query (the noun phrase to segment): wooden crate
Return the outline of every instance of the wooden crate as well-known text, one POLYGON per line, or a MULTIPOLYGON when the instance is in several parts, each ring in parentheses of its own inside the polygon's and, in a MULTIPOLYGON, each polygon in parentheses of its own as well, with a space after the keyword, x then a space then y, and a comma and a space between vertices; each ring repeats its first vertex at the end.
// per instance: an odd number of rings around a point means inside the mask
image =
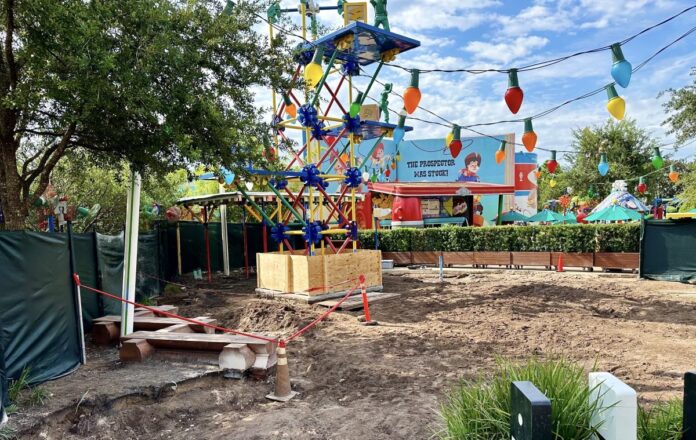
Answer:
POLYGON ((365 275, 367 288, 382 287, 381 251, 372 250, 359 250, 355 252, 309 256, 298 253, 285 252, 257 253, 257 286, 260 291, 298 294, 311 297, 337 292, 347 291, 355 286, 356 282, 345 283, 346 280, 356 280, 361 275, 365 275))
POLYGON ((592 268, 594 265, 594 253, 570 253, 572 252, 565 253, 553 252, 551 255, 551 261, 553 266, 556 267, 558 264, 559 256, 562 255, 563 257, 563 263, 564 267, 573 267, 592 268))
POLYGON ((474 265, 474 252, 443 252, 444 265, 474 265))
POLYGON ((511 252, 511 257, 512 265, 517 266, 540 266, 549 267, 551 264, 551 254, 548 252, 511 252))
POLYGON ((256 253, 257 280, 257 287, 263 289, 270 289, 288 292, 294 288, 291 284, 292 279, 291 272, 291 263, 289 253, 256 253), (268 268, 268 270, 261 270, 261 267, 268 268))
POLYGON ((411 252, 411 258, 412 264, 426 264, 437 265, 439 262, 439 257, 441 254, 441 252, 433 251, 427 251, 425 252, 411 252))
POLYGON ((639 266, 639 253, 623 253, 603 252, 594 254, 594 266, 606 269, 630 269, 637 270, 639 266))

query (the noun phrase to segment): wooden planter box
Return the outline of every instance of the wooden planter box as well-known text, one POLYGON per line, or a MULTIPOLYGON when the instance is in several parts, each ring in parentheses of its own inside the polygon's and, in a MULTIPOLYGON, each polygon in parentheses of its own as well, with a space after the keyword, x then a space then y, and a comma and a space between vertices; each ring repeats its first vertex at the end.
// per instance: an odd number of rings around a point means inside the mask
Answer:
POLYGON ((475 265, 494 265, 507 266, 511 265, 511 252, 473 252, 474 262, 475 265))
POLYGON ((439 257, 441 254, 441 252, 433 251, 429 251, 427 252, 411 252, 411 258, 412 264, 424 264, 435 265, 439 264, 439 257))
POLYGON ((474 265, 474 252, 443 252, 444 265, 474 265))
POLYGON ((411 252, 382 252, 382 258, 388 260, 393 260, 396 266, 403 266, 412 264, 411 252))
POLYGON ((623 253, 603 252, 594 254, 594 266, 606 269, 628 269, 637 270, 639 266, 639 253, 623 253))
POLYGON ((551 260, 552 266, 557 267, 560 254, 563 256, 563 263, 564 267, 579 267, 592 269, 594 265, 594 253, 567 253, 553 252, 551 255, 551 260))
POLYGON ((346 291, 353 287, 358 282, 344 283, 349 279, 357 280, 360 275, 365 275, 367 288, 382 287, 381 252, 373 250, 359 250, 355 252, 309 256, 304 255, 302 251, 288 252, 257 253, 257 288, 266 292, 292 293, 297 295, 318 296, 330 293, 346 291))
POLYGON ((551 254, 548 252, 511 252, 511 257, 512 265, 517 266, 536 266, 551 267, 551 254))

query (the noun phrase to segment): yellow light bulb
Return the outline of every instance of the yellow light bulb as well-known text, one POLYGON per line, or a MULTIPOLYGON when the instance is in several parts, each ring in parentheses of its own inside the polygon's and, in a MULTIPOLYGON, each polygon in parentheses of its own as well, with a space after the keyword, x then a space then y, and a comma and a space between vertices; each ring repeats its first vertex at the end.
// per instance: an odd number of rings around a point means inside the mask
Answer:
POLYGON ((549 186, 552 188, 554 188, 556 186, 557 182, 556 183, 555 179, 551 179, 549 182, 549 186))
POLYGON ((607 109, 614 118, 618 120, 623 120, 625 113, 625 102, 623 98, 617 96, 609 100, 607 104, 607 109))
POLYGON ((323 75, 323 70, 320 64, 312 62, 305 67, 304 74, 304 78, 306 83, 310 88, 314 88, 317 86, 323 75))

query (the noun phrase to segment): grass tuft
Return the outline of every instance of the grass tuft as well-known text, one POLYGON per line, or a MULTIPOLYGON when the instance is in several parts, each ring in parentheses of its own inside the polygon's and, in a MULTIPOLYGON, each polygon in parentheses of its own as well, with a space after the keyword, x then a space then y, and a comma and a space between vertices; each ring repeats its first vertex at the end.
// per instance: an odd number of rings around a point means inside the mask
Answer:
POLYGON ((28 367, 23 369, 18 379, 10 381, 8 388, 8 396, 10 401, 15 402, 17 401, 22 391, 27 388, 30 380, 30 370, 28 367))
POLYGON ((639 405, 638 418, 638 440, 682 440, 682 423, 683 403, 681 399, 672 399, 674 400, 654 403, 651 407, 646 409, 639 405))
POLYGON ((554 438, 559 439, 589 440, 596 431, 588 426, 592 415, 598 408, 597 403, 590 404, 590 392, 586 372, 582 367, 564 359, 556 359, 544 361, 533 359, 523 364, 517 364, 499 359, 491 377, 482 377, 472 380, 463 380, 450 394, 448 400, 442 407, 440 413, 446 428, 436 435, 443 440, 463 439, 472 440, 508 440, 510 435, 510 382, 515 381, 530 381, 552 401, 552 419, 554 438))
POLYGON ((8 425, 5 426, 1 428, 0 429, 0 440, 13 440, 17 438, 17 436, 16 438, 17 433, 15 429, 8 425))

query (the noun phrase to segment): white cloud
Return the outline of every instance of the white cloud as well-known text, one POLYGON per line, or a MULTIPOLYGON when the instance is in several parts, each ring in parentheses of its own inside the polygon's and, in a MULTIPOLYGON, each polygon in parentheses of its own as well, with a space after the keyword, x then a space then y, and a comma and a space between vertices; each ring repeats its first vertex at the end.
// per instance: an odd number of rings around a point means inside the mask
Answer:
POLYGON ((389 1, 390 23, 395 30, 419 31, 430 29, 455 29, 462 31, 474 28, 488 20, 490 16, 478 11, 501 5, 501 1, 493 0, 421 0, 417 2, 409 0, 389 1))
POLYGON ((497 19, 501 26, 501 33, 510 36, 521 36, 530 34, 534 32, 541 31, 559 32, 571 29, 574 25, 572 18, 572 11, 559 5, 555 10, 543 5, 538 4, 524 9, 517 16, 498 16, 497 19))
POLYGON ((542 48, 547 45, 549 41, 547 38, 536 36, 529 36, 525 37, 519 37, 508 42, 495 43, 480 41, 474 41, 468 44, 465 48, 466 51, 472 53, 476 59, 480 59, 507 63, 530 54, 533 50, 542 48))

